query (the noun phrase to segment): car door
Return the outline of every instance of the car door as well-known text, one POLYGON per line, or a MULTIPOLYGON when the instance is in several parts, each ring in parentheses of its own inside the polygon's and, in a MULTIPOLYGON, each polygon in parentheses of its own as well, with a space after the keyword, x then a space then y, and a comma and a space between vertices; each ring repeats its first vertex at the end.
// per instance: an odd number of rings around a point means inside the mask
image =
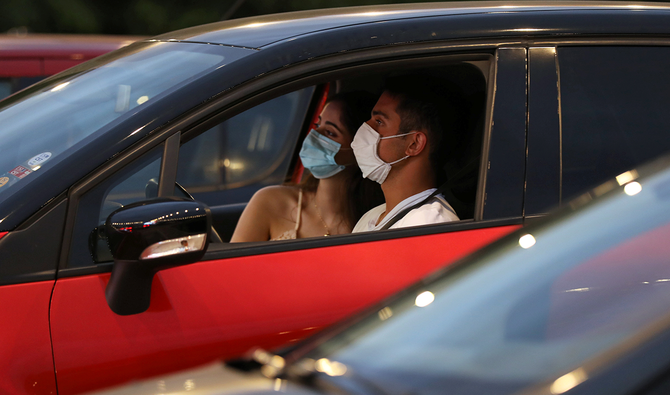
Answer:
MULTIPOLYGON (((225 109, 211 118, 175 122, 116 159, 71 190, 67 237, 51 306, 51 334, 60 395, 69 394, 201 364, 213 359, 239 356, 253 346, 269 348, 292 342, 382 298, 520 226, 522 221, 526 123, 526 49, 493 46, 473 53, 448 48, 427 58, 423 48, 414 56, 399 60, 383 52, 367 64, 332 67, 338 60, 333 58, 301 78, 290 78, 280 87, 271 79, 265 87, 261 82, 247 100, 225 109), (148 195, 150 188, 147 181, 186 171, 210 148, 228 154, 241 146, 251 155, 268 158, 259 141, 261 131, 270 129, 257 123, 258 113, 244 130, 231 125, 244 125, 244 118, 262 106, 273 101, 291 101, 308 91, 312 106, 303 116, 306 127, 322 100, 321 85, 331 80, 352 81, 359 72, 371 75, 380 70, 466 64, 471 68, 485 63, 483 111, 474 128, 480 135, 475 152, 476 202, 471 218, 455 223, 369 233, 280 242, 211 244, 204 258, 198 263, 160 271, 152 284, 150 309, 142 313, 125 316, 114 314, 104 300, 111 264, 106 262, 105 250, 95 237, 95 226, 115 208, 148 195)), ((276 152, 287 152, 288 158, 266 161, 271 164, 287 162, 284 177, 299 173, 300 167, 296 160, 298 140, 285 137, 289 148, 273 143, 276 152)), ((222 195, 221 213, 239 210, 245 199, 222 195)), ((191 185, 203 193, 225 193, 220 172, 213 172, 218 186, 191 185)), ((231 157, 213 156, 227 172, 236 162, 231 157)), ((246 181, 229 174, 233 183, 246 181)))
POLYGON ((526 217, 541 216, 553 207, 568 203, 574 198, 587 199, 600 194, 597 188, 588 195, 582 193, 614 178, 622 185, 637 177, 629 171, 670 151, 665 115, 670 102, 670 78, 666 71, 670 63, 670 48, 665 40, 639 41, 634 47, 624 40, 610 39, 562 42, 529 49, 529 109, 528 170, 525 209, 526 217))

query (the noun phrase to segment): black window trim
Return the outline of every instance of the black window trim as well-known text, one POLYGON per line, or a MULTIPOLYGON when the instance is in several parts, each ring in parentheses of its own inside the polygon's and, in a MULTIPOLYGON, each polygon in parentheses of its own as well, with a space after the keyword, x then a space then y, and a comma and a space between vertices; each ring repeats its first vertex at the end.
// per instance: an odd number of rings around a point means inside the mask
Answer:
MULTIPOLYGON (((557 130, 559 142, 558 149, 558 184, 556 187, 558 190, 557 198, 559 207, 566 203, 563 194, 563 120, 561 84, 561 75, 560 64, 558 54, 558 49, 562 47, 664 47, 670 46, 670 38, 656 37, 648 37, 644 38, 636 37, 584 37, 579 39, 571 38, 565 38, 549 40, 534 40, 528 49, 539 48, 553 48, 554 52, 554 65, 556 77, 556 88, 554 92, 557 104, 555 109, 558 116, 558 121, 557 130)), ((546 215, 550 212, 538 212, 527 214, 524 207, 524 217, 528 220, 546 215)))
POLYGON ((524 217, 540 215, 546 215, 547 209, 539 210, 537 206, 554 207, 560 206, 560 192, 562 169, 560 165, 562 158, 561 148, 562 136, 560 109, 560 86, 556 82, 560 80, 558 73, 557 46, 530 46, 529 51, 528 80, 528 129, 526 161, 527 165, 526 184, 524 195, 524 217), (548 191, 554 192, 554 200, 545 202, 542 195, 548 191))

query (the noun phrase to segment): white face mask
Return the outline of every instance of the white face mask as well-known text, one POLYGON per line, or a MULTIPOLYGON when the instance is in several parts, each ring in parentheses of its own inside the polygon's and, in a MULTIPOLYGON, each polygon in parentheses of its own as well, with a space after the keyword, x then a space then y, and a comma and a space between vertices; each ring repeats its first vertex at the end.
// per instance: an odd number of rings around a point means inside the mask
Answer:
POLYGON ((416 133, 412 132, 385 137, 380 137, 379 133, 366 123, 363 123, 356 133, 351 146, 354 152, 355 157, 364 177, 382 184, 387 177, 392 167, 390 166, 410 157, 406 156, 390 163, 384 162, 378 155, 378 146, 380 140, 394 138, 416 133))

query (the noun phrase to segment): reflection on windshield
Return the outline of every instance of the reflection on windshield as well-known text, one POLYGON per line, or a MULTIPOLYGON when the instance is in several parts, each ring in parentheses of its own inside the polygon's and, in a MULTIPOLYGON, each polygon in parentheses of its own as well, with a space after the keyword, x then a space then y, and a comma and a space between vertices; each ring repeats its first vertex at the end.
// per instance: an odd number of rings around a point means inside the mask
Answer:
POLYGON ((622 342, 665 315, 670 304, 670 213, 664 198, 651 191, 662 182, 659 175, 630 197, 622 186, 598 204, 552 227, 533 229, 533 243, 519 242, 519 236, 500 249, 433 282, 412 288, 404 296, 303 355, 314 360, 324 358, 344 364, 353 377, 362 377, 389 394, 471 394, 475 393, 508 394, 534 384, 551 382, 554 390, 563 392, 588 379, 588 371, 581 368, 585 362, 622 342))
POLYGON ((115 60, 111 54, 111 61, 89 70, 83 67, 81 72, 65 79, 56 77, 38 88, 18 102, 11 102, 0 111, 0 193, 11 190, 12 185, 29 181, 32 174, 45 165, 49 165, 70 149, 116 119, 132 112, 135 108, 151 101, 169 89, 202 72, 215 68, 224 61, 224 56, 213 52, 209 46, 154 42, 137 44, 129 50, 122 50, 115 60))

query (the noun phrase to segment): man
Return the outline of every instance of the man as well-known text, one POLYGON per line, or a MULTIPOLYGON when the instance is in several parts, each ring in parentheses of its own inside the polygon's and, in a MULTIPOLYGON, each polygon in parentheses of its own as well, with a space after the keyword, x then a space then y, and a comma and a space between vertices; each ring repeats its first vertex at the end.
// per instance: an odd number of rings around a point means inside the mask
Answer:
POLYGON ((372 118, 360 127, 351 145, 364 177, 380 183, 386 203, 369 210, 358 222, 352 232, 370 231, 460 220, 455 212, 437 189, 444 161, 448 155, 444 148, 449 146, 448 138, 459 131, 461 114, 458 103, 459 99, 455 92, 442 89, 421 76, 405 76, 387 82, 385 89, 372 111, 372 118))

